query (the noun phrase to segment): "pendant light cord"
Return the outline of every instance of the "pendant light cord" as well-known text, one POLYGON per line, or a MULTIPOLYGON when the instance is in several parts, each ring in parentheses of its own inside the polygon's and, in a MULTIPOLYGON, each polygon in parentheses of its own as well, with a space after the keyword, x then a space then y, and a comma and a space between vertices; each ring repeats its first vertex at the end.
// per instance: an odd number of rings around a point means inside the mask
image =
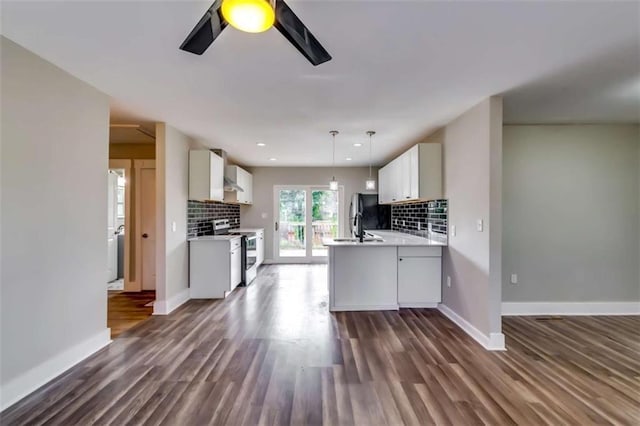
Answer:
POLYGON ((339 132, 337 130, 333 130, 329 132, 332 135, 333 139, 333 145, 332 164, 332 180, 335 180, 335 138, 336 136, 339 132))
POLYGON ((371 130, 366 132, 368 135, 370 140, 369 143, 369 178, 371 181, 372 177, 372 137, 376 132, 371 130))

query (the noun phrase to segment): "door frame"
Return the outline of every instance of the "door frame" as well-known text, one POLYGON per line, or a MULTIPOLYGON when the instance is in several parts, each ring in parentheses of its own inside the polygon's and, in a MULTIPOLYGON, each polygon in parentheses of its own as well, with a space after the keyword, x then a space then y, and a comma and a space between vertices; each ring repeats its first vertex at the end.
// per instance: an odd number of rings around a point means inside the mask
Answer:
POLYGON ((131 224, 131 193, 132 171, 131 159, 109 159, 109 169, 123 169, 125 176, 125 225, 124 272, 124 291, 136 291, 137 285, 134 281, 131 280, 130 266, 131 246, 131 239, 133 234, 131 224))
MULTIPOLYGON (((142 237, 140 232, 141 226, 141 201, 142 197, 141 186, 141 173, 142 169, 153 169, 155 174, 155 160, 138 160, 134 160, 134 166, 136 179, 135 192, 135 209, 136 213, 135 222, 135 274, 136 278, 135 285, 135 289, 130 290, 139 292, 142 291, 142 237)), ((157 264, 156 262, 156 292, 157 290, 157 264)), ((156 248, 158 243, 157 236, 156 238, 156 248)), ((156 191, 156 201, 157 199, 157 189, 156 191)))
MULTIPOLYGON (((279 255, 279 237, 278 232, 275 227, 277 222, 280 227, 279 196, 279 191, 285 189, 302 190, 306 190, 305 205, 305 226, 307 230, 305 237, 305 249, 307 253, 311 252, 312 242, 312 238, 308 238, 311 234, 307 231, 311 229, 312 215, 312 199, 311 192, 314 190, 329 190, 329 185, 274 185, 273 190, 274 225, 273 232, 273 263, 280 263, 310 264, 319 263, 327 263, 329 256, 317 256, 315 257, 307 255, 303 257, 288 257, 279 255)), ((339 185, 338 190, 338 235, 344 235, 345 210, 344 198, 345 190, 343 185, 339 185)))

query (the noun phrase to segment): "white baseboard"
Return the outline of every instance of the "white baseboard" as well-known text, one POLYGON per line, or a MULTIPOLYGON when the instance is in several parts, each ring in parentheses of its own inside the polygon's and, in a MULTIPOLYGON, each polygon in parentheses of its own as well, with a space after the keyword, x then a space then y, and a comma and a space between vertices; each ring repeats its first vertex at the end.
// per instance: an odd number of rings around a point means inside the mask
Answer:
POLYGON ((590 316, 603 315, 640 315, 640 302, 502 302, 502 316, 509 316, 548 315, 586 315, 590 316))
POLYGON ((0 411, 2 411, 47 383, 67 370, 104 347, 111 343, 111 332, 108 327, 93 336, 66 350, 56 355, 6 383, 0 389, 0 411))
POLYGON ((190 299, 190 288, 185 288, 179 293, 175 295, 169 299, 164 301, 158 300, 154 301, 154 308, 153 315, 167 315, 186 302, 190 299))
POLYGON ((492 351, 505 350, 505 343, 504 334, 500 333, 492 333, 488 336, 483 333, 465 319, 445 305, 439 303, 438 309, 448 318, 486 349, 492 351))
POLYGON ((347 305, 332 307, 330 309, 331 312, 352 311, 370 311, 393 310, 398 310, 398 304, 394 304, 392 305, 347 305))
POLYGON ((437 308, 439 303, 435 302, 430 302, 428 303, 399 303, 399 307, 402 308, 437 308))

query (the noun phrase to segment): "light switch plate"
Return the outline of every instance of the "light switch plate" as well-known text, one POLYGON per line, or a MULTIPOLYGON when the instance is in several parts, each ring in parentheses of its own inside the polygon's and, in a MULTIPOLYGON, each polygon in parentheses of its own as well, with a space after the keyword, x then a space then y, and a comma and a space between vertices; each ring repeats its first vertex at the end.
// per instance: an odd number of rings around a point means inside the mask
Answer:
POLYGON ((447 287, 451 287, 451 277, 449 276, 447 276, 447 287))
POLYGON ((176 232, 177 229, 177 225, 175 221, 172 221, 172 231, 175 232, 176 232))
POLYGON ((517 274, 511 274, 511 284, 517 284, 518 282, 518 278, 517 274))
POLYGON ((451 236, 456 236, 456 227, 455 225, 452 225, 450 226, 451 236))
POLYGON ((476 226, 477 231, 479 232, 483 232, 483 220, 481 219, 477 219, 476 226))

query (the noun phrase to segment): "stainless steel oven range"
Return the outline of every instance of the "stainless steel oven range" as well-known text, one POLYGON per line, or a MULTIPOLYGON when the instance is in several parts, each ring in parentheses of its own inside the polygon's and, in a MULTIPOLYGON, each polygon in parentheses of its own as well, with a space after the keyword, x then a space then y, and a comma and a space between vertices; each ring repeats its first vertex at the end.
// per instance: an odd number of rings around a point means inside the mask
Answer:
POLYGON ((256 232, 241 231, 230 229, 229 219, 219 219, 212 222, 213 234, 216 235, 226 235, 228 234, 241 236, 241 281, 240 285, 245 286, 251 283, 255 278, 257 274, 257 236, 256 232))

